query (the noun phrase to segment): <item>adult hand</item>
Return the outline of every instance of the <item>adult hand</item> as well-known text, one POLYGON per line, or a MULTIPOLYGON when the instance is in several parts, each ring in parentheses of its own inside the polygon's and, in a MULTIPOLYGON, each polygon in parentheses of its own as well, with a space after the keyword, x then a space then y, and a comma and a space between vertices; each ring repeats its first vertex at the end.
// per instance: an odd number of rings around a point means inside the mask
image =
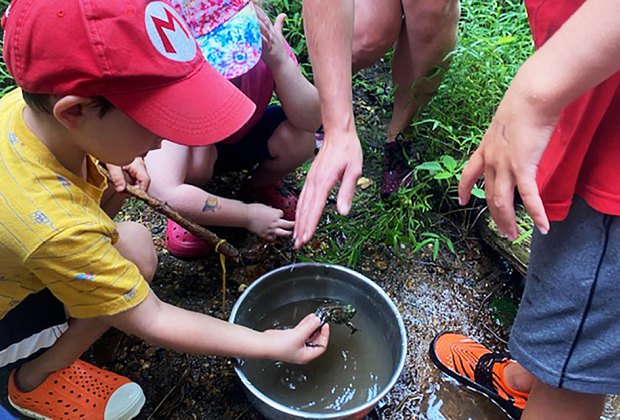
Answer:
POLYGON ((477 150, 472 156, 464 169, 459 186, 459 202, 463 205, 469 201, 472 188, 479 177, 484 175, 486 200, 492 217, 501 232, 510 240, 516 240, 518 233, 514 208, 514 188, 517 187, 526 209, 541 233, 546 234, 549 229, 549 224, 536 182, 538 164, 554 130, 560 114, 546 114, 533 97, 527 94, 527 87, 522 79, 517 76, 503 98, 490 125, 477 150))
POLYGON ((271 207, 258 203, 253 203, 248 205, 248 222, 246 228, 253 233, 262 238, 269 240, 274 240, 279 237, 292 235, 292 230, 295 226, 295 222, 283 219, 284 214, 282 210, 271 207))
POLYGON ((124 192, 128 183, 141 189, 147 191, 150 184, 150 178, 143 159, 139 157, 134 159, 130 164, 122 167, 116 166, 117 165, 105 164, 111 176, 114 187, 117 192, 124 192))
POLYGON ((261 34, 263 52, 261 58, 267 65, 270 69, 275 67, 284 60, 290 59, 288 55, 287 46, 282 32, 286 15, 280 13, 276 18, 273 24, 269 18, 260 7, 255 7, 256 12, 259 22, 261 34))
POLYGON ((294 247, 299 248, 309 241, 315 232, 328 196, 332 189, 338 181, 342 180, 337 198, 337 210, 342 215, 347 215, 350 210, 358 178, 361 176, 363 157, 361 146, 355 128, 349 131, 337 133, 326 131, 323 144, 310 169, 300 196, 296 212, 296 222, 294 234, 294 247))
POLYGON ((321 321, 313 314, 308 314, 294 329, 284 330, 268 330, 263 333, 271 337, 269 341, 274 345, 272 357, 273 359, 290 363, 301 364, 305 364, 315 359, 324 353, 326 350, 329 339, 329 324, 325 324, 319 331, 316 330, 320 327, 321 321))

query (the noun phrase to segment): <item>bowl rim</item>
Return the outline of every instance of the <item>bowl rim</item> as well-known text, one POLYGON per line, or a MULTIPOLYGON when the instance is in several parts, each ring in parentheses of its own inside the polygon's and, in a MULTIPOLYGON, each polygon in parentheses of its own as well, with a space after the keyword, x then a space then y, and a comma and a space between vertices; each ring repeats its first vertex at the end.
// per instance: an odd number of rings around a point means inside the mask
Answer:
POLYGON ((249 286, 236 301, 233 307, 228 321, 234 324, 238 312, 242 304, 250 293, 269 277, 282 271, 288 270, 292 272, 297 268, 320 267, 343 271, 359 279, 371 287, 385 300, 397 319, 399 332, 402 338, 401 343, 401 357, 392 376, 388 382, 376 396, 362 405, 342 411, 331 413, 318 413, 298 410, 284 405, 267 396, 252 384, 242 370, 240 365, 241 359, 237 358, 234 367, 235 372, 247 390, 251 392, 253 396, 280 413, 299 418, 320 419, 333 419, 351 416, 372 408, 391 390, 401 375, 406 360, 408 339, 407 334, 402 317, 393 301, 382 288, 369 278, 356 271, 340 265, 311 262, 294 263, 270 271, 262 275, 249 286))

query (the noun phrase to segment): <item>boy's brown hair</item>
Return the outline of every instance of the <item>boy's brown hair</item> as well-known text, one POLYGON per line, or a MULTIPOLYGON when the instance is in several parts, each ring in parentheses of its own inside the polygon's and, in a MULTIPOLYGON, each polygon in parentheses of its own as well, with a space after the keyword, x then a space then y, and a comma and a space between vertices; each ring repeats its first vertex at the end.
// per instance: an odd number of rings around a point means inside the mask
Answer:
MULTIPOLYGON (((22 93, 24 100, 29 107, 36 111, 48 114, 52 114, 52 104, 50 100, 50 95, 46 94, 38 94, 22 91, 22 93)), ((100 107, 99 116, 103 117, 113 106, 107 99, 101 96, 96 96, 92 98, 96 105, 100 107)))

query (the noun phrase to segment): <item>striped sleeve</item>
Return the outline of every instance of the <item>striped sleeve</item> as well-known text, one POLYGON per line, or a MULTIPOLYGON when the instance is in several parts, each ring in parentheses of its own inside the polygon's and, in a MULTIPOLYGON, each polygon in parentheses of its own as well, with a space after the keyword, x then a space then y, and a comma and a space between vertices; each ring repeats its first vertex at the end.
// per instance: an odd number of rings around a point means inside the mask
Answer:
POLYGON ((134 307, 145 299, 149 291, 149 285, 140 273, 136 265, 122 256, 112 244, 112 239, 101 226, 84 224, 65 229, 46 241, 32 253, 26 263, 31 272, 63 303, 72 317, 79 318, 86 318, 117 314, 134 307))

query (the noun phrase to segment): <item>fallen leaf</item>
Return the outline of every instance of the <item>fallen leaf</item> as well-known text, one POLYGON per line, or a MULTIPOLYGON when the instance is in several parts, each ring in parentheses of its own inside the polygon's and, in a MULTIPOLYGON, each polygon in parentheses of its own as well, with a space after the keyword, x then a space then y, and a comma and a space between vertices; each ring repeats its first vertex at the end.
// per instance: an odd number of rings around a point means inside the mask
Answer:
POLYGON ((374 182, 372 179, 364 177, 360 177, 357 182, 357 186, 364 190, 370 187, 374 182))

